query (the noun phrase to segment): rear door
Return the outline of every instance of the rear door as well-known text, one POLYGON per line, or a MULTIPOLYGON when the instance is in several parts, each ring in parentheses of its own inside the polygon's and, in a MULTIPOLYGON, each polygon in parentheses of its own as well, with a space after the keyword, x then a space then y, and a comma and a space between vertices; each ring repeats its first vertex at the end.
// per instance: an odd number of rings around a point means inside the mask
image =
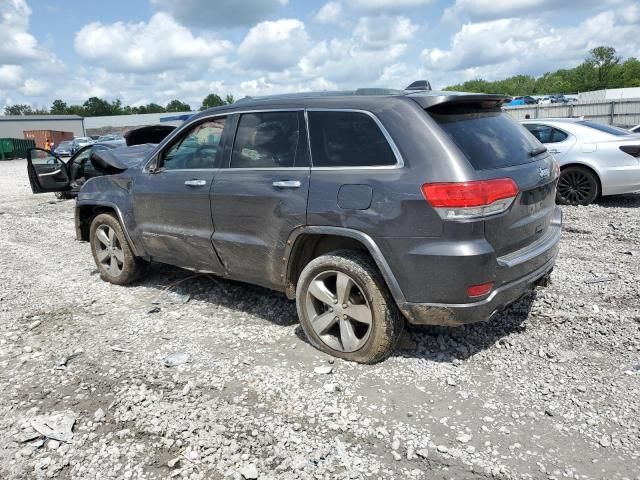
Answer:
POLYGON ((213 243, 227 270, 233 278, 277 289, 284 284, 284 263, 282 259, 288 237, 294 229, 305 224, 310 171, 304 112, 300 111, 277 111, 244 113, 237 117, 237 129, 228 160, 228 168, 220 170, 214 181, 211 197, 211 206, 215 228, 213 243))
POLYGON ((481 179, 511 178, 518 184, 519 193, 514 202, 506 212, 485 218, 485 237, 492 245, 499 256, 515 251, 537 240, 547 232, 555 209, 555 195, 557 176, 553 158, 543 149, 541 144, 516 121, 498 109, 467 105, 448 106, 444 105, 427 111, 445 132, 450 136, 474 168, 481 179))
POLYGON ((523 126, 542 143, 546 146, 549 151, 560 164, 564 156, 569 152, 576 142, 576 138, 569 133, 549 125, 534 123, 528 123, 523 126))
POLYGON ((31 187, 33 193, 58 192, 68 191, 70 188, 70 178, 69 169, 66 163, 61 160, 57 155, 47 150, 36 148, 28 150, 27 155, 27 167, 29 180, 31 187))

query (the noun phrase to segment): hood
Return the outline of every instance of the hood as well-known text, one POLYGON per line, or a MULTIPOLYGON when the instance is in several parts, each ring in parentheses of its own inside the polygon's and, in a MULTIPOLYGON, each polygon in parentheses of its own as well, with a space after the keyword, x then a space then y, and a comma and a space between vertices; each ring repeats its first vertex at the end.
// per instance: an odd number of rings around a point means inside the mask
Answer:
POLYGON ((119 173, 129 168, 139 165, 155 147, 155 144, 143 144, 130 147, 122 147, 113 149, 93 150, 90 156, 90 160, 95 169, 101 173, 106 175, 119 173))
POLYGON ((169 125, 152 125, 131 130, 125 133, 124 136, 127 146, 131 146, 150 143, 157 144, 166 138, 176 127, 169 125))

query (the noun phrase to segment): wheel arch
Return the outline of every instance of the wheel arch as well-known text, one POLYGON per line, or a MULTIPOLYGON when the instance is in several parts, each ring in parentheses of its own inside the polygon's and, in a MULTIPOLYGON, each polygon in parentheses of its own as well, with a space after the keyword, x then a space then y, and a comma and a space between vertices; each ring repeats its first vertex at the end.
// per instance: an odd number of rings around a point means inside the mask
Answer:
POLYGON ((561 172, 565 170, 570 167, 576 167, 585 169, 591 172, 595 177, 598 184, 598 197, 603 195, 603 190, 601 178, 600 174, 596 168, 592 165, 585 163, 573 161, 569 163, 561 165, 560 170, 561 172))
POLYGON ((301 272, 308 263, 315 258, 331 251, 346 249, 357 250, 365 252, 372 258, 380 271, 391 294, 397 303, 403 303, 405 299, 396 278, 381 251, 373 239, 368 235, 360 231, 341 227, 308 226, 299 228, 292 233, 287 242, 287 246, 284 258, 286 262, 285 271, 285 293, 291 299, 295 298, 296 285, 301 272))
POLYGON ((134 255, 139 256, 136 247, 130 236, 121 211, 117 205, 107 202, 94 203, 90 202, 77 202, 75 212, 75 219, 76 239, 82 241, 90 241, 90 229, 93 218, 98 215, 104 213, 112 213, 118 220, 134 255))

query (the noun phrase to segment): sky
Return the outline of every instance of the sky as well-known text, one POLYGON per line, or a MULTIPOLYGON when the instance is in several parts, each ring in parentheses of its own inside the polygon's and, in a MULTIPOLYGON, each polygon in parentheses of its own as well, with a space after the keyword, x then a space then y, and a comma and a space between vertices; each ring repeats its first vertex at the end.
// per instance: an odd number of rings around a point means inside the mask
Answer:
POLYGON ((590 49, 600 45, 612 46, 625 58, 640 55, 640 0, 179 0, 0 0, 0 106, 24 102, 35 107, 48 107, 55 98, 76 105, 93 95, 135 106, 155 102, 163 105, 176 98, 198 107, 208 92, 239 97, 300 91, 345 89, 369 87, 403 88, 416 79, 428 79, 435 89, 476 78, 492 80, 518 74, 540 75, 548 71, 575 66, 586 57, 590 49))

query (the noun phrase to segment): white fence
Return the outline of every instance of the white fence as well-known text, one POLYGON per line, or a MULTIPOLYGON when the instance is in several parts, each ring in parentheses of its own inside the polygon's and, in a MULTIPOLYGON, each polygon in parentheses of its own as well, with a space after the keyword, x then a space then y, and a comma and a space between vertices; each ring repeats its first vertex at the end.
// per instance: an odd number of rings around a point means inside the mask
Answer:
POLYGON ((539 118, 559 117, 563 118, 572 117, 582 117, 602 123, 625 127, 630 127, 640 124, 640 98, 633 99, 581 102, 562 104, 542 104, 508 107, 503 108, 517 120, 525 120, 527 115, 532 119, 539 118))

